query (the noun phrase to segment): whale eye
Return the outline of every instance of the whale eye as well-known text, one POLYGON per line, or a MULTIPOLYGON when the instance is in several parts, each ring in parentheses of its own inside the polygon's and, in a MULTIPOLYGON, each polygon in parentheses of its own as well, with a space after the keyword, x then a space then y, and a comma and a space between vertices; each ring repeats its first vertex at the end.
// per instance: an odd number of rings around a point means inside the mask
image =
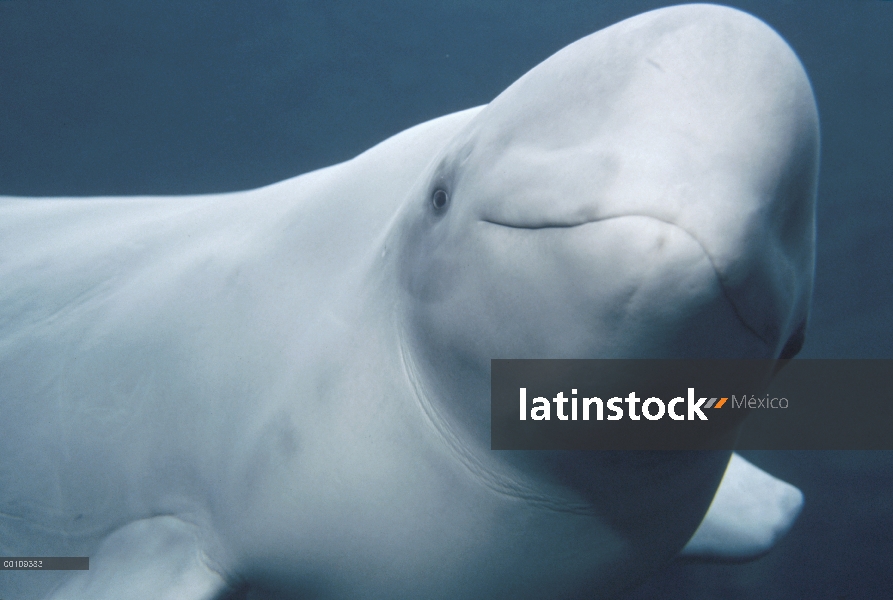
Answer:
POLYGON ((442 189, 436 189, 432 196, 432 203, 433 207, 437 210, 441 210, 445 208, 448 202, 449 197, 446 191, 442 189))

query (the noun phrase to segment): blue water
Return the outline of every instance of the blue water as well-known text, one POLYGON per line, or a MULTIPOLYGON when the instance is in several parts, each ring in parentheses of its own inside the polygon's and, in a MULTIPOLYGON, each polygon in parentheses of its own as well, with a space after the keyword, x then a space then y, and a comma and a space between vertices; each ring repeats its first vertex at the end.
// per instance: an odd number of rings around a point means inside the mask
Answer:
MULTIPOLYGON (((200 2, 166 0, 151 2, 0 2, 0 195, 182 194, 251 188, 344 160, 408 126, 452 111, 487 102, 528 69, 568 43, 623 18, 670 3, 654 1, 493 0, 411 1, 200 2)), ((812 319, 802 357, 893 357, 893 3, 871 0, 752 1, 730 2, 762 18, 778 30, 798 52, 812 80, 821 114, 822 156, 819 194, 817 275, 812 319)), ((747 453, 754 463, 802 488, 807 500, 799 523, 771 554, 749 565, 672 565, 630 597, 634 598, 825 599, 893 599, 893 453, 790 453, 747 453)))

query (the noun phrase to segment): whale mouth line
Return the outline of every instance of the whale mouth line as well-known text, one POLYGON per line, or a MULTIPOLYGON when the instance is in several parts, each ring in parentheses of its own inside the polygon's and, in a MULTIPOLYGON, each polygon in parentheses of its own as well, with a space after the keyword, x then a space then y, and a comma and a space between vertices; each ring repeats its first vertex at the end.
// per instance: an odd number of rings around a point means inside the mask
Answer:
POLYGON ((658 217, 650 215, 630 213, 632 214, 626 214, 608 215, 600 217, 564 222, 560 222, 546 221, 514 224, 498 221, 494 219, 485 217, 480 219, 480 222, 507 228, 529 230, 558 229, 569 229, 606 221, 625 218, 641 218, 654 220, 679 228, 686 232, 689 236, 694 237, 692 234, 674 222, 658 217))
POLYGON ((567 229, 576 227, 618 217, 607 217, 603 218, 566 223, 555 223, 547 222, 531 224, 509 224, 486 218, 482 218, 480 222, 513 229, 537 230, 546 229, 567 229))

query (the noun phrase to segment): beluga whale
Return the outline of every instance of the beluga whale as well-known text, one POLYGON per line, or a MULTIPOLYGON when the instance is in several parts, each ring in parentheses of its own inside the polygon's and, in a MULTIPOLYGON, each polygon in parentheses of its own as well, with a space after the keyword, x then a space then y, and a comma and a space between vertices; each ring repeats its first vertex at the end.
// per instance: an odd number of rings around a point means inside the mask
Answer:
POLYGON ((494 358, 791 358, 802 344, 812 292, 819 129, 809 78, 791 48, 766 24, 740 11, 712 5, 684 5, 643 13, 581 39, 539 64, 489 103, 414 126, 344 163, 246 192, 178 197, 0 198, 0 555, 11 557, 88 556, 88 571, 0 571, 0 597, 12 599, 461 598, 609 598, 629 589, 677 556, 742 560, 762 555, 789 529, 802 505, 802 494, 731 452, 582 452, 492 451, 489 444, 489 361, 494 358))

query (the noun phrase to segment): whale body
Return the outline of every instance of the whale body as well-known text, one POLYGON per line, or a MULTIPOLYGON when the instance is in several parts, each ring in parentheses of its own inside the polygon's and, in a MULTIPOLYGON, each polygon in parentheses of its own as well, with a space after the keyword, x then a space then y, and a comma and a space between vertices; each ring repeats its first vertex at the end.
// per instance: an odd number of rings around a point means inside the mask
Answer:
POLYGON ((11 598, 605 598, 632 586, 679 554, 746 558, 763 554, 791 524, 803 500, 798 491, 728 453, 493 452, 489 448, 489 362, 490 358, 791 357, 802 342, 813 282, 818 121, 809 81, 793 51, 765 24, 734 9, 694 4, 647 12, 581 39, 534 68, 488 105, 445 116, 407 130, 345 163, 255 190, 221 195, 170 197, 0 199, 0 554, 7 556, 91 556, 88 572, 0 571, 0 596, 11 598))

